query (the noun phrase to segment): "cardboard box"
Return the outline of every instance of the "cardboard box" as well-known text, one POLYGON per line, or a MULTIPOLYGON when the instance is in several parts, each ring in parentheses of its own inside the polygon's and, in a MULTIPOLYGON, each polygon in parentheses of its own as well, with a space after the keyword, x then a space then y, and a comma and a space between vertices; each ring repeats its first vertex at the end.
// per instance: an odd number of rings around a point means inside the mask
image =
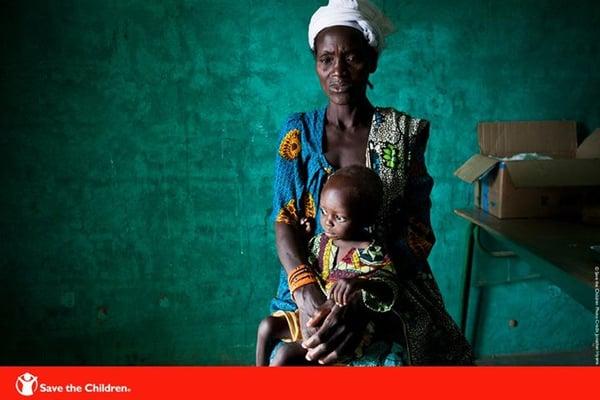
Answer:
POLYGON ((486 122, 478 124, 478 137, 480 154, 474 155, 457 170, 453 173, 464 181, 474 184, 476 206, 499 218, 570 216, 579 216, 584 203, 596 198, 600 199, 600 129, 595 132, 577 149, 576 121, 542 121, 540 122, 486 122), (523 160, 503 161, 502 158, 508 158, 521 153, 537 153, 551 157, 551 160, 523 160), (579 153, 586 158, 576 158, 579 153))

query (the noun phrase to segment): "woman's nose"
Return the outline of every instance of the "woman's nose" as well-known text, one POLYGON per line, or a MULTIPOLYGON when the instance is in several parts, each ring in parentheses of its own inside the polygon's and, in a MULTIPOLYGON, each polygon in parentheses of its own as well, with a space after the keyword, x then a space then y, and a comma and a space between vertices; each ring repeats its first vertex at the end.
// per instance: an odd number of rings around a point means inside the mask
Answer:
POLYGON ((341 56, 340 58, 336 58, 334 63, 333 70, 334 74, 341 76, 344 76, 347 72, 347 66, 344 59, 341 56))

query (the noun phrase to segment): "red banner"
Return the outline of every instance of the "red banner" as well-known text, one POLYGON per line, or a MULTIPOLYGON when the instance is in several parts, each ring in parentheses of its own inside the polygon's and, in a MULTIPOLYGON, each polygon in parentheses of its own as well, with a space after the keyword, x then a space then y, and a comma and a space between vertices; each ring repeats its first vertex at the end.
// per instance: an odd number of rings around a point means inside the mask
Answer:
POLYGON ((458 396, 462 399, 551 398, 580 398, 584 392, 596 398, 600 382, 600 370, 593 367, 494 367, 448 368, 437 367, 363 368, 332 367, 308 368, 202 367, 31 367, 0 367, 0 399, 119 399, 154 399, 253 398, 282 400, 342 397, 371 399, 375 396, 401 398, 413 395, 425 398, 444 398, 458 396))

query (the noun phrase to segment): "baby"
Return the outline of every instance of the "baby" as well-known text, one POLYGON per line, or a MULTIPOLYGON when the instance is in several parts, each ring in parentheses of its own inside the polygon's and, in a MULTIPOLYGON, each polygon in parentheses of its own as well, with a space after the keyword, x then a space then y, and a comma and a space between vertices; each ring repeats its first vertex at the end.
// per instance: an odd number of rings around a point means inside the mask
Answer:
MULTIPOLYGON (((390 310, 395 300, 397 289, 395 278, 396 272, 389 258, 375 242, 370 230, 376 219, 383 196, 383 190, 381 180, 375 172, 363 166, 351 166, 339 170, 329 177, 322 190, 320 198, 320 223, 324 232, 313 237, 309 243, 310 252, 309 264, 323 292, 339 306, 345 306, 354 301, 361 300, 367 308, 377 312, 386 312, 390 310)), ((307 352, 301 345, 302 340, 298 312, 278 311, 262 321, 259 327, 257 342, 256 365, 261 366, 269 365, 270 355, 279 339, 284 342, 277 350, 271 365, 301 365, 309 363, 305 358, 307 352)), ((376 330, 373 321, 367 325, 367 332, 358 348, 356 356, 359 357, 362 350, 371 340, 376 330)))

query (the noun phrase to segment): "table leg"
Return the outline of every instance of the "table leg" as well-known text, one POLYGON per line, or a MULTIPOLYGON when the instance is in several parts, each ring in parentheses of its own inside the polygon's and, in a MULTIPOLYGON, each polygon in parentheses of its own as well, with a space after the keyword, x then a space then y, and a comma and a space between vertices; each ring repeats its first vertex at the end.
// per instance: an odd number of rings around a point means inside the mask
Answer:
POLYGON ((474 240, 476 225, 471 223, 470 223, 467 229, 467 233, 466 237, 467 245, 463 272, 462 293, 461 298, 460 327, 464 335, 466 335, 468 316, 469 296, 470 296, 473 262, 474 240))

